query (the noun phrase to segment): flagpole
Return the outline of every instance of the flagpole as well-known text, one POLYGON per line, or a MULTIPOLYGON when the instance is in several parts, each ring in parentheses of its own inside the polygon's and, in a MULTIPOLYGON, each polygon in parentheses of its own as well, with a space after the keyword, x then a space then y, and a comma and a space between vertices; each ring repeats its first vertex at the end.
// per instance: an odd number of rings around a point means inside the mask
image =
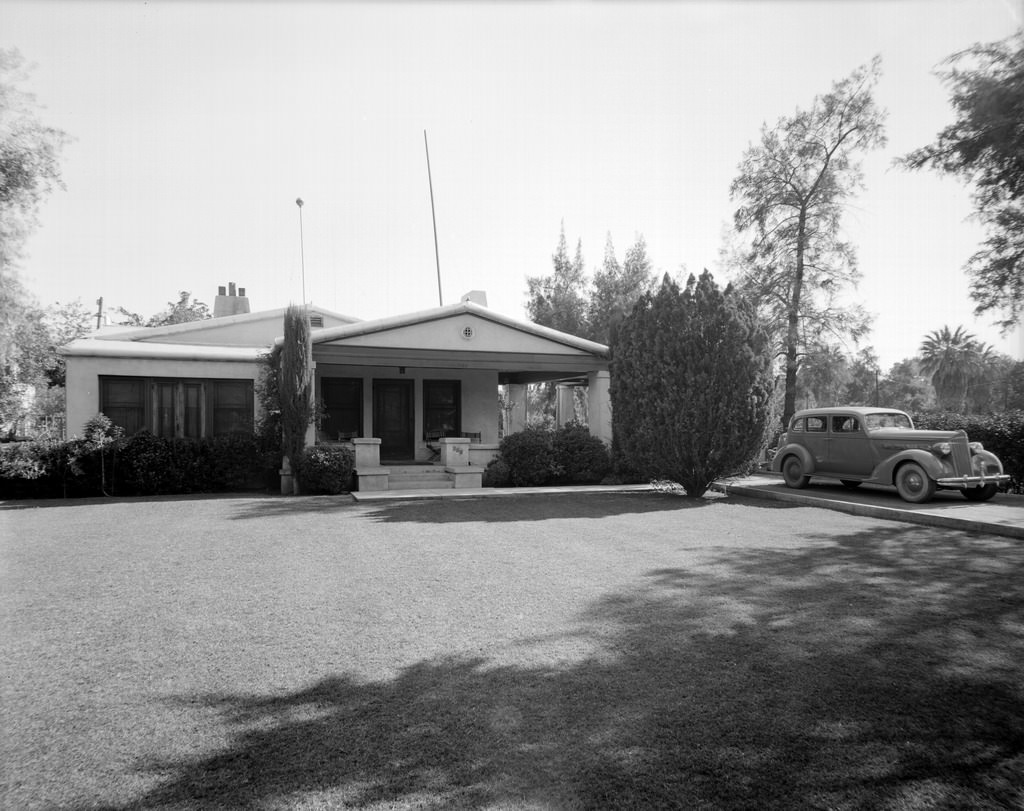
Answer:
POLYGON ((428 180, 430 192, 432 220, 435 249, 435 258, 437 273, 438 294, 439 300, 439 306, 443 306, 443 301, 439 257, 437 233, 436 218, 429 155, 429 149, 427 141, 427 131, 424 129, 424 140, 428 173, 428 180))
POLYGON ((302 295, 302 300, 304 307, 306 304, 305 276, 304 265, 304 242, 303 235, 302 208, 304 204, 302 198, 297 198, 295 202, 298 207, 299 213, 300 237, 300 251, 301 273, 302 295))

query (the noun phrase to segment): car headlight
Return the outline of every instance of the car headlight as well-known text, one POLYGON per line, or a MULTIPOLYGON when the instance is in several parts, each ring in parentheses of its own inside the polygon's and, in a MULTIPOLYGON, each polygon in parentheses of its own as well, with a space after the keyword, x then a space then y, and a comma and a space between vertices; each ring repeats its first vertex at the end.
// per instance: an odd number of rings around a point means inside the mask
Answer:
POLYGON ((940 442, 935 444, 931 447, 933 452, 941 456, 946 456, 950 454, 952 450, 952 446, 950 442, 940 442))
POLYGON ((983 450, 983 444, 980 442, 969 442, 969 448, 972 453, 976 453, 983 450))

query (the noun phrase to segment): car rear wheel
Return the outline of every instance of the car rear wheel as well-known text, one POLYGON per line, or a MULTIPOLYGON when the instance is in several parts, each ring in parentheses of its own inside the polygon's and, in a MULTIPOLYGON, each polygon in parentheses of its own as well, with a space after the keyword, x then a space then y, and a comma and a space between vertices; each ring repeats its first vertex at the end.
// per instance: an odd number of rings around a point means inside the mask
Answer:
POLYGON ((895 479, 895 484, 901 498, 910 503, 923 503, 929 501, 934 494, 937 485, 927 474, 921 466, 913 462, 908 462, 898 469, 895 479))
POLYGON ((784 460, 782 466, 782 472, 785 483, 789 488, 802 489, 808 485, 810 477, 804 473, 804 467, 799 457, 790 455, 784 460))
POLYGON ((843 486, 850 489, 854 489, 860 486, 862 482, 858 480, 840 480, 843 486))
POLYGON ((968 488, 962 491, 964 496, 968 501, 977 502, 981 502, 989 500, 995 495, 998 490, 998 485, 991 483, 980 487, 968 488))

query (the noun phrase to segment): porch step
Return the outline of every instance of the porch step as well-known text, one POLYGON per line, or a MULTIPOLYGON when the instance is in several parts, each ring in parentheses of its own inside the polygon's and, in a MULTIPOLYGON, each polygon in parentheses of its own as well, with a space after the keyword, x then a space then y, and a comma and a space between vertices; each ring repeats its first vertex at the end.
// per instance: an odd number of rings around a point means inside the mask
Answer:
POLYGON ((454 485, 451 478, 442 467, 427 465, 417 465, 413 466, 390 466, 389 490, 399 490, 422 489, 428 490, 451 489, 454 485))

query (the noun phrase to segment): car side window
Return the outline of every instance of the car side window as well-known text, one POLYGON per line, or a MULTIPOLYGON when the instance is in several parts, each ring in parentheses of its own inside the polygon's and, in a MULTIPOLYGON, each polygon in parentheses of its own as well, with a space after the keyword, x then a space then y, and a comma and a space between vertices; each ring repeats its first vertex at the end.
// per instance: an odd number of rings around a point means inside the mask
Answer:
POLYGON ((806 419, 806 430, 809 432, 826 432, 826 420, 824 417, 816 416, 808 416, 806 419))
POLYGON ((789 431, 794 432, 802 432, 805 430, 804 425, 804 418, 799 418, 794 420, 789 431))
POLYGON ((832 417, 832 429, 833 433, 851 433, 859 430, 859 424, 857 418, 849 416, 840 416, 832 417))

